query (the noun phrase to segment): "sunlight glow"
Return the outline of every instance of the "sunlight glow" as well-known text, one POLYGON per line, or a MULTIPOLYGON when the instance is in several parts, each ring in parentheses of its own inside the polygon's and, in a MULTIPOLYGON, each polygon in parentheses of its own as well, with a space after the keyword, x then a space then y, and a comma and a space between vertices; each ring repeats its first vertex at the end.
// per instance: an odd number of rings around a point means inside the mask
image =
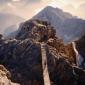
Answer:
POLYGON ((19 2, 21 0, 11 0, 14 2, 19 2))
MULTIPOLYGON (((27 18, 29 17, 29 18, 33 16, 39 12, 44 8, 47 6, 52 6, 56 8, 57 7, 63 10, 72 14, 76 16, 78 16, 85 19, 85 11, 84 13, 85 6, 84 8, 85 4, 85 0, 43 0, 37 1, 37 0, 33 3, 30 3, 31 0, 7 0, 7 2, 4 2, 4 5, 1 5, 0 8, 0 13, 2 11, 3 12, 12 13, 19 16, 27 18), (10 10, 11 8, 11 12, 10 10), (4 11, 5 10, 7 11, 4 11)), ((31 1, 33 2, 33 0, 31 1)))
POLYGON ((7 2, 8 7, 12 8, 13 9, 17 8, 13 5, 13 4, 9 2, 8 4, 7 2))

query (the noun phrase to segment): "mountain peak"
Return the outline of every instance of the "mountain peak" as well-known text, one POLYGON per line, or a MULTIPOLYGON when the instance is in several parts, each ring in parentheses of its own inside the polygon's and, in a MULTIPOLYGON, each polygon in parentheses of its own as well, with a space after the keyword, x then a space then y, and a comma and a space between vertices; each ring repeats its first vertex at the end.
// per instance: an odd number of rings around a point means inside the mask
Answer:
POLYGON ((45 12, 62 12, 62 9, 53 7, 51 6, 47 6, 40 12, 44 11, 45 12))
POLYGON ((68 13, 64 12, 63 11, 62 9, 51 7, 53 6, 48 6, 46 7, 36 15, 32 18, 35 19, 37 19, 50 22, 52 26, 54 26, 55 29, 57 27, 58 29, 61 24, 62 26, 61 22, 62 23, 67 19, 72 18, 72 15, 68 13), (53 23, 53 24, 52 25, 52 23, 53 23))
POLYGON ((57 28, 57 33, 56 31, 57 36, 61 37, 61 38, 65 40, 63 41, 67 41, 74 40, 74 38, 80 37, 80 35, 82 35, 85 31, 84 27, 85 29, 85 23, 84 25, 85 21, 83 20, 81 20, 74 16, 73 16, 69 13, 65 12, 61 9, 60 8, 56 8, 49 6, 46 7, 40 12, 31 19, 37 19, 49 22, 56 30, 57 28), (72 35, 73 32, 75 32, 75 35, 72 35), (79 30, 74 29, 76 28, 79 30))
POLYGON ((51 6, 48 6, 46 7, 33 17, 33 19, 38 19, 42 20, 49 21, 49 19, 53 18, 53 21, 56 17, 58 22, 59 20, 62 21, 67 19, 68 18, 72 18, 72 15, 68 13, 64 12, 63 11, 63 10, 59 8, 55 8, 51 6))
POLYGON ((55 8, 51 6, 47 6, 43 9, 46 10, 48 10, 55 9, 55 8))

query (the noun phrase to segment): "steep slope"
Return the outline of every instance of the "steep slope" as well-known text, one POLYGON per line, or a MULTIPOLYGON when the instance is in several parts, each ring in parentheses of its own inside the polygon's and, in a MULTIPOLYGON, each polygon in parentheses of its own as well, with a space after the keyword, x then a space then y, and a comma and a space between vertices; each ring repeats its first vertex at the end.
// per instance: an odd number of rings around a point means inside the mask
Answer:
MULTIPOLYGON (((21 85, 47 85, 45 78, 48 77, 49 84, 54 85, 85 85, 85 72, 84 70, 79 68, 74 61, 75 53, 73 53, 69 52, 70 46, 66 47, 61 39, 58 39, 56 36, 56 32, 54 28, 47 22, 38 20, 30 20, 23 23, 20 30, 15 38, 17 39, 12 39, 6 40, 2 38, 2 34, 0 40, 0 64, 5 66, 9 72, 10 72, 11 76, 10 80, 14 82, 18 83, 21 85), (47 74, 47 77, 46 75, 44 74, 47 74)), ((71 51, 73 52, 72 49, 71 51)))
POLYGON ((45 8, 41 11, 41 12, 34 16, 33 19, 37 19, 47 21, 50 23, 51 23, 52 26, 55 27, 56 31, 57 29, 57 36, 58 36, 64 39, 64 41, 68 41, 68 42, 77 38, 80 38, 85 31, 84 27, 85 29, 85 20, 79 19, 77 17, 73 16, 70 14, 62 11, 61 9, 55 8, 49 6, 45 8))
POLYGON ((74 18, 70 19, 67 19, 63 24, 63 28, 62 26, 63 30, 63 33, 66 34, 67 39, 73 40, 81 38, 84 34, 85 32, 85 20, 74 18))
POLYGON ((61 23, 65 20, 69 18, 72 18, 73 16, 71 14, 64 12, 60 9, 51 7, 52 6, 47 6, 47 7, 43 9, 43 10, 33 17, 35 20, 36 18, 47 21, 52 23, 52 20, 56 26, 56 23, 58 26, 58 23, 55 22, 59 22, 59 25, 61 23), (58 20, 57 21, 57 19, 58 19, 58 20), (50 22, 50 20, 51 20, 51 21, 50 22))
POLYGON ((82 56, 83 60, 82 65, 83 68, 85 68, 85 34, 84 36, 80 38, 80 39, 76 41, 76 47, 78 51, 82 56))

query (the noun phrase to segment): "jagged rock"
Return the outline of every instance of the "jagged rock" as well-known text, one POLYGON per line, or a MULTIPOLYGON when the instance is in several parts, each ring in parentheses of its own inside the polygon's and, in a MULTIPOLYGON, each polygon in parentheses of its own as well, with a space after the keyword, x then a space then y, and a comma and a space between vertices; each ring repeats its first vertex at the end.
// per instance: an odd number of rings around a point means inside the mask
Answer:
POLYGON ((56 53, 60 53, 66 56, 64 56, 64 57, 69 60, 70 63, 72 64, 72 63, 76 64, 76 58, 75 60, 76 56, 75 51, 74 51, 72 43, 65 45, 64 44, 62 40, 57 38, 58 37, 51 39, 48 40, 47 44, 55 48, 56 48, 56 53))
POLYGON ((48 23, 44 21, 34 20, 29 20, 31 21, 27 21, 24 23, 23 24, 19 33, 17 34, 16 39, 22 39, 31 38, 36 40, 37 41, 48 40, 49 38, 53 38, 54 37, 56 32, 54 28, 53 30, 53 27, 48 23))
MULTIPOLYGON (((76 64, 74 61, 75 54, 73 51, 72 44, 65 46, 62 40, 57 38, 55 35, 55 30, 51 27, 49 23, 43 21, 35 20, 30 20, 32 21, 28 21, 24 23, 23 23, 22 27, 19 33, 16 37, 16 39, 8 40, 1 40, 0 43, 0 64, 4 65, 7 69, 8 70, 10 71, 11 77, 10 79, 14 82, 20 83, 20 85, 44 85, 43 76, 42 59, 43 56, 40 54, 42 54, 41 45, 43 42, 46 44, 46 52, 47 62, 48 70, 50 78, 52 85, 79 85, 79 84, 85 85, 85 82, 81 79, 84 78, 85 78, 85 76, 82 75, 85 74, 85 73, 82 68, 83 73, 81 75, 81 72, 77 70, 81 69, 79 68, 75 69, 73 66, 73 64, 77 65, 76 64), (72 58, 74 60, 71 60, 71 56, 72 58), (37 37, 35 36, 37 33, 37 37), (80 82, 77 81, 79 80, 80 82), (83 81, 83 84, 82 83, 83 81)), ((45 64, 46 66, 46 63, 45 64)))
POLYGON ((2 35, 0 33, 0 39, 2 39, 2 35))
POLYGON ((84 50, 85 44, 84 45, 85 41, 85 36, 82 37, 82 38, 76 41, 78 51, 83 55, 81 56, 85 56, 85 53, 84 55, 85 52, 85 48, 84 50), (82 51, 82 52, 81 53, 81 51, 82 51))
POLYGON ((4 41, 1 48, 0 49, 0 63, 4 65, 10 72, 12 77, 11 76, 12 81, 21 83, 23 85, 24 82, 24 85, 28 85, 29 81, 31 80, 40 81, 42 78, 42 68, 40 62, 41 64, 41 59, 40 55, 41 57, 40 47, 39 45, 35 43, 28 39, 22 41, 18 40, 17 41, 13 40, 12 43, 10 40, 6 42, 7 41, 4 41), (3 46, 3 50, 2 48, 3 46))
POLYGON ((16 83, 10 82, 12 81, 8 79, 10 75, 10 73, 6 70, 4 66, 0 65, 0 85, 21 85, 16 83))
MULTIPOLYGON (((42 72, 41 59, 41 54, 40 45, 39 43, 35 43, 32 41, 28 39, 27 39, 22 41, 15 46, 17 47, 12 49, 10 48, 12 47, 8 48, 12 50, 10 51, 10 55, 11 54, 9 58, 8 54, 9 56, 9 52, 5 53, 4 53, 3 54, 3 58, 4 59, 0 59, 0 63, 4 65, 5 65, 5 66, 11 73, 12 79, 11 77, 12 81, 20 83, 23 85, 28 85, 29 81, 30 83, 34 81, 39 82, 41 83, 39 85, 43 84, 42 72)), ((63 55, 57 55, 56 52, 57 52, 55 48, 51 46, 48 46, 48 52, 47 50, 48 55, 47 53, 48 61, 49 71, 51 78, 52 82, 56 83, 57 84, 58 82, 58 85, 63 85, 61 84, 66 85, 76 85, 75 82, 76 84, 76 79, 74 73, 73 74, 73 69, 68 62, 70 61, 63 59, 64 58, 63 55), (64 80, 66 79, 62 77, 66 77, 68 79, 64 80), (73 82, 70 84, 69 83, 69 82, 73 82), (69 72, 68 74, 66 73, 69 72), (62 72, 61 70, 62 68, 62 72), (63 84, 64 83, 66 84, 63 84)), ((9 41, 8 43, 13 44, 11 45, 15 44, 9 41)), ((8 50, 6 49, 4 49, 4 51, 5 52, 5 50, 8 50)), ((18 42, 17 40, 16 42, 18 42)), ((1 58, 1 55, 0 57, 1 58)))
POLYGON ((85 70, 85 36, 83 36, 83 37, 76 41, 75 40, 76 44, 76 47, 78 51, 82 56, 83 59, 82 66, 85 70))
POLYGON ((56 48, 57 50, 57 54, 59 52, 65 54, 65 55, 69 56, 69 59, 71 62, 75 62, 76 64, 75 59, 75 55, 72 44, 70 44, 66 46, 64 44, 62 39, 58 39, 56 36, 56 31, 50 24, 50 23, 45 22, 47 21, 34 20, 31 20, 27 21, 24 23, 23 24, 21 27, 21 29, 19 33, 17 34, 16 39, 22 39, 31 38, 35 40, 40 42, 45 41, 46 42, 50 45, 56 48), (50 43, 51 38, 52 40, 50 43))

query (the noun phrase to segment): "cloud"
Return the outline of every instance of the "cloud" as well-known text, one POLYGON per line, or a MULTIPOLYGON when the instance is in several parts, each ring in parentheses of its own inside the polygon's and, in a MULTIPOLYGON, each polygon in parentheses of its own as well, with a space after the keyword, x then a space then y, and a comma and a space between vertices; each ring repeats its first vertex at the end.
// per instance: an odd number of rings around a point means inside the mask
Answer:
POLYGON ((0 0, 0 3, 1 5, 9 3, 9 2, 11 3, 15 2, 14 3, 16 2, 17 3, 28 3, 26 4, 35 3, 40 1, 42 0, 0 0))
POLYGON ((27 18, 27 19, 31 17, 36 13, 46 6, 48 5, 61 8, 62 9, 65 11, 69 12, 75 15, 76 17, 76 15, 85 17, 84 12, 85 7, 84 4, 85 0, 0 0, 0 12, 11 13, 15 14, 22 17, 27 18), (81 11, 82 10, 84 11, 81 11))
POLYGON ((85 3, 85 0, 62 0, 69 4, 75 5, 73 6, 77 8, 80 4, 85 3))
POLYGON ((20 2, 22 0, 11 0, 14 2, 20 2))
POLYGON ((13 3, 8 2, 7 5, 8 6, 12 9, 15 9, 17 7, 12 4, 13 3))
POLYGON ((85 3, 81 4, 80 3, 79 10, 80 10, 84 11, 85 9, 85 3))
POLYGON ((64 6, 63 5, 63 9, 66 11, 73 12, 74 9, 75 11, 75 7, 71 4, 69 4, 64 6))
POLYGON ((85 2, 85 0, 65 0, 65 1, 73 3, 80 3, 85 2))
POLYGON ((80 17, 85 19, 85 3, 81 4, 80 5, 77 9, 76 12, 79 17, 80 15, 80 17))
POLYGON ((0 6, 2 3, 2 5, 12 0, 0 0, 0 6))
POLYGON ((27 0, 25 1, 32 2, 38 2, 42 0, 27 0))
POLYGON ((0 0, 0 11, 2 11, 3 12, 5 10, 7 11, 7 10, 13 9, 13 10, 16 8, 18 10, 19 8, 22 9, 22 8, 25 8, 27 6, 31 5, 31 4, 34 4, 35 5, 37 3, 41 2, 41 0, 0 0), (8 9, 6 10, 6 9, 8 9))

